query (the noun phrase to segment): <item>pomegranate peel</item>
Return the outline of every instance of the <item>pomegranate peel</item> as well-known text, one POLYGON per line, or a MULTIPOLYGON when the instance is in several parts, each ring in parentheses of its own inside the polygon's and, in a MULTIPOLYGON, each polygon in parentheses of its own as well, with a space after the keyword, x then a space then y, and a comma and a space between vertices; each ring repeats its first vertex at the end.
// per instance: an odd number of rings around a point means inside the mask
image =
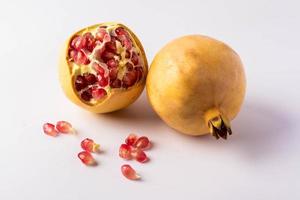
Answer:
POLYGON ((71 35, 64 45, 59 62, 59 79, 64 92, 71 101, 81 107, 95 113, 103 113, 110 112, 124 108, 132 103, 138 98, 145 86, 145 81, 148 70, 148 65, 144 50, 141 43, 136 36, 130 29, 123 25, 118 23, 111 22, 109 23, 103 23, 87 27, 71 35), (97 79, 95 83, 93 77, 91 82, 82 78, 85 74, 93 74, 97 79), (133 64, 133 72, 128 74, 129 70, 127 63, 133 64), (97 66, 95 71, 95 63, 102 66, 97 66), (114 30, 119 29, 118 35, 114 30), (116 74, 111 76, 111 71, 116 74), (100 90, 96 90, 100 88, 106 91, 100 90))
POLYGON ((242 63, 237 53, 227 45, 215 39, 200 35, 191 35, 178 38, 170 42, 157 53, 154 58, 148 73, 146 86, 148 99, 153 108, 163 121, 176 130, 182 133, 190 135, 203 135, 209 133, 217 139, 222 138, 227 140, 227 136, 232 134, 230 123, 238 113, 240 109, 244 99, 246 88, 246 79, 242 63))

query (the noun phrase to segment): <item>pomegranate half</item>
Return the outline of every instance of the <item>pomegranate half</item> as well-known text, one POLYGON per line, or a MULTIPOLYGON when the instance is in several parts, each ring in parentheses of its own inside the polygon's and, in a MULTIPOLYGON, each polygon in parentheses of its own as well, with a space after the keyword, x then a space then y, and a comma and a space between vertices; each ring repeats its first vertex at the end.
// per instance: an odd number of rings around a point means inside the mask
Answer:
POLYGON ((124 108, 135 101, 144 89, 148 66, 144 50, 141 43, 132 31, 122 24, 110 22, 112 23, 103 23, 87 27, 73 34, 66 42, 60 57, 59 70, 59 78, 64 92, 69 99, 74 103, 94 113, 103 113, 110 112, 124 108))
POLYGON ((242 104, 245 94, 246 80, 242 63, 237 53, 225 44, 209 37, 198 35, 189 35, 173 40, 160 50, 155 57, 150 67, 146 85, 147 89, 148 98, 155 111, 169 126, 183 133, 191 135, 203 135, 210 132, 216 138, 227 138, 227 134, 231 134, 230 122, 238 113, 242 104))

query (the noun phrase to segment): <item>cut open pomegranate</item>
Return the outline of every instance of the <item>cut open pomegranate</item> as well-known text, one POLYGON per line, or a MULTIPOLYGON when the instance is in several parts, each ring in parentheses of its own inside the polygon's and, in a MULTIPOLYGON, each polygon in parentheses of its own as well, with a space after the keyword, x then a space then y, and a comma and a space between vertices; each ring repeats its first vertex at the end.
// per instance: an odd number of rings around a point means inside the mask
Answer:
MULTIPOLYGON (((92 105, 96 105, 103 101, 113 93, 117 93, 116 89, 120 92, 128 90, 136 85, 140 83, 144 84, 145 78, 147 71, 147 62, 145 58, 144 53, 140 44, 136 37, 125 26, 118 24, 109 24, 104 26, 102 25, 84 30, 75 34, 69 42, 67 60, 70 70, 72 78, 74 91, 79 99, 85 104, 92 105)), ((128 97, 128 99, 134 99, 136 98, 128 97)), ((109 109, 112 110, 113 106, 109 109)), ((139 89, 139 92, 143 91, 139 89)))

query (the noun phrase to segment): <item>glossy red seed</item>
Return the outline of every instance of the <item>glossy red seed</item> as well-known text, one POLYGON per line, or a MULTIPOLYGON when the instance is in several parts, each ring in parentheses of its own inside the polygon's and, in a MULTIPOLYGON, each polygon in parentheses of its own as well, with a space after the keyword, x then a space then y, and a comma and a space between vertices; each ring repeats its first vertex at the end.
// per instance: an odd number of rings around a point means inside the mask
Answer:
POLYGON ((137 79, 137 77, 135 71, 130 71, 128 72, 127 72, 124 76, 122 80, 123 86, 123 87, 127 88, 125 87, 129 87, 133 86, 137 79))
POLYGON ((58 135, 58 131, 55 129, 55 125, 54 125, 50 123, 46 123, 43 125, 43 129, 44 133, 50 136, 54 136, 54 137, 58 135))
POLYGON ((121 171, 123 175, 127 178, 131 180, 137 180, 141 178, 131 166, 127 164, 121 166, 121 171))
POLYGON ((84 34, 83 37, 84 38, 86 42, 86 46, 85 47, 88 51, 92 52, 95 46, 95 39, 93 35, 89 32, 88 32, 84 34))
POLYGON ((100 64, 94 63, 93 62, 92 66, 100 75, 104 75, 105 73, 105 72, 104 68, 99 65, 100 64))
POLYGON ((125 140, 125 143, 128 145, 133 145, 136 141, 138 138, 135 134, 129 134, 125 140))
POLYGON ((90 166, 95 165, 96 165, 96 163, 94 159, 90 153, 86 151, 81 151, 83 152, 78 153, 78 158, 85 164, 90 166))
POLYGON ((130 55, 130 51, 126 50, 125 54, 125 58, 130 58, 131 54, 130 55))
POLYGON ((56 124, 56 129, 61 133, 72 133, 74 131, 72 126, 69 122, 65 121, 58 121, 56 124))
POLYGON ((132 71, 133 69, 133 65, 132 64, 128 62, 127 64, 126 62, 126 67, 128 71, 132 71))
POLYGON ((71 43, 71 47, 72 47, 77 50, 79 50, 85 47, 87 43, 86 44, 86 39, 84 37, 80 36, 76 36, 72 39, 71 43))
POLYGON ((87 138, 85 139, 81 142, 81 146, 83 150, 90 152, 99 152, 100 145, 94 142, 92 139, 87 138))
POLYGON ((89 90, 87 90, 83 92, 82 91, 81 98, 85 101, 90 101, 92 97, 91 90, 87 89, 89 90))
POLYGON ((75 55, 74 56, 74 62, 77 64, 89 64, 90 61, 89 60, 85 54, 81 51, 77 51, 75 55))
POLYGON ((118 35, 126 35, 127 33, 124 28, 120 27, 119 27, 115 29, 115 33, 118 35))
POLYGON ((106 30, 104 29, 106 28, 99 28, 96 34, 95 35, 96 39, 102 42, 106 34, 107 35, 108 34, 106 30))
POLYGON ((133 51, 131 60, 134 65, 137 65, 139 63, 139 59, 138 55, 134 52, 133 51))
POLYGON ((136 149, 132 151, 132 155, 135 159, 136 160, 139 162, 143 163, 148 161, 148 158, 144 151, 143 151, 140 149, 136 149))
POLYGON ((141 80, 143 75, 143 68, 141 67, 135 67, 134 69, 136 73, 137 77, 137 81, 141 80))
POLYGON ((83 89, 87 86, 87 83, 84 77, 80 75, 78 75, 75 80, 75 88, 78 92, 79 91, 83 89))
POLYGON ((104 87, 108 85, 108 79, 104 77, 102 77, 99 81, 99 85, 102 87, 104 87))
POLYGON ((111 52, 107 51, 104 51, 101 56, 101 59, 105 62, 106 62, 114 57, 115 54, 111 52))
POLYGON ((122 43, 127 50, 130 50, 132 47, 132 43, 130 39, 127 38, 123 40, 122 43))
POLYGON ((114 41, 109 41, 111 42, 107 42, 105 45, 106 50, 107 50, 113 53, 116 53, 117 49, 116 44, 114 41))
POLYGON ((113 57, 111 60, 110 58, 107 62, 108 69, 109 68, 116 68, 118 64, 118 63, 113 57))
POLYGON ((77 55, 77 51, 73 49, 72 49, 70 50, 69 51, 69 57, 71 61, 74 61, 75 56, 77 55))
POLYGON ((121 86, 121 80, 119 79, 117 79, 113 81, 110 83, 110 86, 113 88, 120 88, 121 86))
POLYGON ((117 77, 118 73, 118 69, 117 68, 114 68, 110 69, 109 73, 109 77, 111 81, 114 81, 117 77))
POLYGON ((105 95, 106 97, 107 93, 104 89, 100 88, 96 88, 92 90, 92 94, 93 98, 97 100, 102 99, 105 95))
POLYGON ((94 84, 97 80, 97 79, 95 75, 90 73, 87 73, 83 74, 83 75, 88 85, 90 85, 94 84))
POLYGON ((132 158, 131 153, 131 148, 130 146, 126 144, 122 144, 119 148, 119 156, 124 159, 129 160, 132 158))
POLYGON ((141 137, 139 137, 134 144, 134 147, 141 149, 144 149, 149 147, 150 143, 149 139, 147 137, 143 136, 141 137))

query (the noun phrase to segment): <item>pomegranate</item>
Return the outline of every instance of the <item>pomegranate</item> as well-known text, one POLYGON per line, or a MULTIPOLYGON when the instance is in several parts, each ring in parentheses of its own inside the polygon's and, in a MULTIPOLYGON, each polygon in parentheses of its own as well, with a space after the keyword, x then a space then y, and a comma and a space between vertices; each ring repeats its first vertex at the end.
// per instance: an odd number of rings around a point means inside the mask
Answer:
POLYGON ((99 113, 103 113, 110 112, 124 108, 135 101, 141 93, 145 85, 145 79, 147 74, 148 66, 144 50, 140 42, 133 32, 123 25, 118 23, 102 23, 82 29, 74 34, 67 40, 60 58, 59 73, 60 80, 63 90, 68 98, 74 103, 92 112, 99 113))
POLYGON ((203 135, 210 132, 216 139, 221 138, 226 139, 228 134, 232 133, 230 125, 230 121, 238 114, 245 95, 246 81, 245 75, 242 63, 237 53, 225 44, 209 37, 198 35, 191 35, 179 38, 169 43, 158 52, 151 65, 147 79, 147 93, 150 103, 159 116, 171 127, 183 133, 191 135, 203 135))

